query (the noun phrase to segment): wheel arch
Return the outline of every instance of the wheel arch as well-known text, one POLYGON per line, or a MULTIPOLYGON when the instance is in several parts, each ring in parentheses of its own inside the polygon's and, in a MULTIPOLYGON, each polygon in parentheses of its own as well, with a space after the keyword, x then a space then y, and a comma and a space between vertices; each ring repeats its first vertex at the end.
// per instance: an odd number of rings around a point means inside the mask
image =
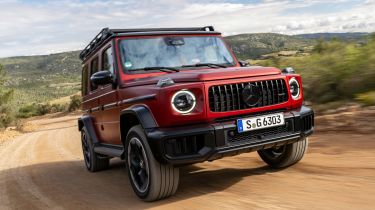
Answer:
POLYGON ((125 109, 121 111, 120 116, 120 125, 121 141, 124 143, 129 130, 134 126, 140 124, 144 130, 158 127, 157 123, 153 116, 151 111, 147 106, 143 105, 136 105, 125 109))
POLYGON ((81 131, 82 131, 83 128, 86 128, 87 134, 90 138, 92 142, 90 142, 94 145, 98 143, 99 142, 96 134, 95 131, 93 124, 93 120, 91 116, 87 115, 82 115, 78 120, 78 130, 81 131))

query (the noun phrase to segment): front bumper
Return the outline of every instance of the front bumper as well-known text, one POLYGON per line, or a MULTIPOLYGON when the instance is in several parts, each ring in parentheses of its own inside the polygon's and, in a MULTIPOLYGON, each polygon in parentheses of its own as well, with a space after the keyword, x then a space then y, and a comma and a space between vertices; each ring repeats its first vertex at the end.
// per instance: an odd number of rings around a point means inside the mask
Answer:
MULTIPOLYGON (((280 146, 298 141, 313 133, 314 125, 314 112, 309 108, 302 106, 300 109, 284 111, 285 125, 281 126, 242 133, 237 132, 236 118, 244 118, 247 116, 242 116, 230 119, 226 119, 210 124, 204 124, 172 128, 160 129, 147 129, 146 132, 150 146, 155 158, 162 163, 167 163, 175 165, 182 165, 215 160, 223 157, 236 155, 242 153, 255 151, 276 146, 280 146)), ((263 112, 258 115, 263 115, 263 112)))

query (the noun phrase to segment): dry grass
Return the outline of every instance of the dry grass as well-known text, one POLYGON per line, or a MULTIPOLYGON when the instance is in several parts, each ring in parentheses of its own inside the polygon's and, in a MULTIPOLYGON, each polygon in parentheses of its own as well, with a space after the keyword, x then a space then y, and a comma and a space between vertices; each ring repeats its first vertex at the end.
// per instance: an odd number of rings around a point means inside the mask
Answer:
POLYGON ((0 145, 4 142, 8 140, 12 139, 22 134, 22 133, 16 130, 6 130, 4 131, 0 131, 0 145))
POLYGON ((76 95, 80 95, 80 92, 78 92, 75 94, 67 96, 57 99, 50 101, 48 102, 51 104, 56 104, 65 105, 70 103, 71 99, 72 96, 76 95))
POLYGON ((375 104, 375 91, 370 91, 370 92, 359 94, 356 96, 356 100, 367 106, 374 106, 375 104))

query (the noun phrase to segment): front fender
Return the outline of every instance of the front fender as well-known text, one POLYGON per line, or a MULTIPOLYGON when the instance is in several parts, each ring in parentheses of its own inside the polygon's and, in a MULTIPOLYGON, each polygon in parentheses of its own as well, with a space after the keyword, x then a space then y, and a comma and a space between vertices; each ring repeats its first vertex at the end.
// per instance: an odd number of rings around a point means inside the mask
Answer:
POLYGON ((158 127, 156 120, 155 120, 151 111, 149 108, 143 105, 134 105, 136 106, 132 106, 121 111, 121 118, 124 116, 135 116, 143 128, 144 129, 149 129, 158 127))

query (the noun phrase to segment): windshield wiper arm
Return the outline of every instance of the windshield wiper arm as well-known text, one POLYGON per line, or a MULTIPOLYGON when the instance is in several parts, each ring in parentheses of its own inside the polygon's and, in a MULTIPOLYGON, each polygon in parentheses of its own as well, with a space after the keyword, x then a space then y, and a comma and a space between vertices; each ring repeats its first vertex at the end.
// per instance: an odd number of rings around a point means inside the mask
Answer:
POLYGON ((157 70, 170 73, 171 72, 179 72, 179 70, 175 68, 171 67, 164 67, 160 66, 157 66, 153 67, 146 67, 139 69, 136 70, 146 70, 144 71, 153 70, 157 70))
POLYGON ((195 63, 197 64, 185 65, 181 66, 184 67, 203 67, 205 66, 213 68, 221 67, 222 68, 227 68, 228 66, 222 64, 208 63, 195 63))

